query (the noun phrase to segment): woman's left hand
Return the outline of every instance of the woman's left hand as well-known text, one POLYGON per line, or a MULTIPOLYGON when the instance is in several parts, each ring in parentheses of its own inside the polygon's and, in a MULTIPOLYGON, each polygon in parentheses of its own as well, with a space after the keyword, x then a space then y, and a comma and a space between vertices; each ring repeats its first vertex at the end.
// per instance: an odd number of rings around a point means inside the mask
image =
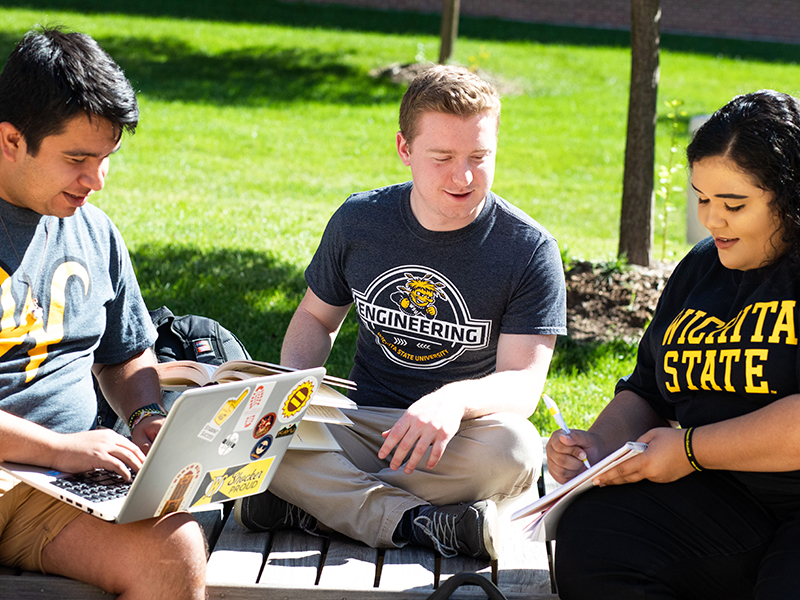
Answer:
POLYGON ((648 444, 648 448, 642 453, 626 461, 595 478, 595 485, 613 485, 636 482, 645 479, 659 483, 667 483, 681 478, 691 473, 693 469, 689 462, 684 449, 684 439, 685 431, 668 427, 659 427, 648 431, 636 441, 648 444))

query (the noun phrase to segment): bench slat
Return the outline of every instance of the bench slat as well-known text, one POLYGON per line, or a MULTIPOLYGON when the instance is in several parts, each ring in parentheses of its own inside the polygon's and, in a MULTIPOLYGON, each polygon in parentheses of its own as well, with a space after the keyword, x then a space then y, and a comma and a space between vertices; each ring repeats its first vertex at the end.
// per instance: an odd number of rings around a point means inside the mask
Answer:
POLYGON ((439 585, 454 575, 465 572, 476 572, 492 581, 492 563, 487 560, 480 560, 464 556, 449 558, 441 557, 440 566, 439 585))
POLYGON ((385 552, 378 585, 381 590, 427 590, 429 594, 433 590, 436 564, 436 560, 432 551, 409 545, 399 549, 387 549, 385 552))
POLYGON ((51 575, 43 575, 38 573, 31 576, 0 576, 0 597, 18 600, 40 600, 58 598, 58 600, 106 600, 117 597, 108 594, 101 589, 85 583, 63 577, 51 575))
POLYGON ((260 578, 259 583, 274 587, 313 587, 317 581, 318 573, 321 564, 325 541, 319 537, 308 535, 301 531, 293 530, 284 530, 275 533, 271 549, 260 578))
POLYGON ((201 527, 210 549, 213 548, 223 528, 225 516, 225 507, 220 503, 215 503, 203 508, 202 510, 192 511, 192 515, 201 527))
POLYGON ((207 583, 238 583, 255 584, 266 558, 266 554, 269 543, 269 534, 252 533, 239 526, 230 514, 223 527, 207 565, 207 583))
MULTIPOLYGON (((272 588, 261 586, 238 586, 231 584, 225 585, 218 584, 209 586, 208 591, 209 600, 370 600, 427 600, 432 590, 388 590, 379 592, 374 589, 370 590, 290 588, 272 588)), ((479 587, 461 587, 452 596, 452 600, 486 600, 486 595, 479 587)), ((508 596, 509 600, 559 600, 555 594, 529 594, 508 596)), ((107 595, 104 600, 108 600, 107 595)))
POLYGON ((378 561, 378 550, 342 535, 332 534, 322 570, 318 584, 320 588, 337 589, 373 589, 378 561))

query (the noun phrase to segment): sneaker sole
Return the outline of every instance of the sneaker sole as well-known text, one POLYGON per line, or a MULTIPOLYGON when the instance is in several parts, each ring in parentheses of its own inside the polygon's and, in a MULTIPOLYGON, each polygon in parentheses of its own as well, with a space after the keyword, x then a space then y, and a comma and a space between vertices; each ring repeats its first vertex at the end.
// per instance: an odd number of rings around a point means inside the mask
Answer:
POLYGON ((250 529, 243 523, 242 518, 241 510, 242 504, 242 498, 235 500, 233 514, 236 523, 240 526, 246 529, 250 529))
POLYGON ((492 560, 498 559, 499 555, 495 543, 494 535, 498 530, 499 523, 497 505, 492 501, 487 499, 486 504, 485 520, 487 524, 483 528, 483 542, 487 553, 492 560))
POLYGON ((244 518, 243 509, 244 501, 248 498, 239 498, 234 502, 233 516, 236 523, 240 526, 248 531, 261 533, 270 531, 268 529, 261 527, 251 522, 247 523, 244 518))

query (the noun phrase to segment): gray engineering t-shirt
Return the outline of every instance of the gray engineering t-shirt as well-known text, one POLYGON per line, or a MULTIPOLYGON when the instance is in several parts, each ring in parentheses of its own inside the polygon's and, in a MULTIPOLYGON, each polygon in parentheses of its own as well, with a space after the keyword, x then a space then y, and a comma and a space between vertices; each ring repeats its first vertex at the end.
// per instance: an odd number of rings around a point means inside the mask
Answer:
POLYGON ((63 433, 93 429, 97 411, 91 368, 94 362, 109 364, 119 363, 141 352, 154 342, 156 334, 141 296, 126 247, 118 230, 100 209, 87 204, 69 218, 46 217, 0 200, 0 214, 12 241, 11 245, 5 231, 0 228, 0 273, 2 317, 0 324, 0 409, 63 433), (43 317, 35 319, 30 314, 33 295, 43 308, 43 317))
POLYGON ((411 182, 353 195, 334 213, 305 275, 312 292, 325 302, 337 306, 354 303, 360 327, 351 377, 359 388, 349 396, 361 405, 403 408, 449 382, 484 376, 494 372, 499 334, 566 335, 566 296, 563 269, 556 241, 542 226, 516 207, 490 192, 479 216, 465 228, 441 233, 424 229, 414 217, 410 207, 411 182))

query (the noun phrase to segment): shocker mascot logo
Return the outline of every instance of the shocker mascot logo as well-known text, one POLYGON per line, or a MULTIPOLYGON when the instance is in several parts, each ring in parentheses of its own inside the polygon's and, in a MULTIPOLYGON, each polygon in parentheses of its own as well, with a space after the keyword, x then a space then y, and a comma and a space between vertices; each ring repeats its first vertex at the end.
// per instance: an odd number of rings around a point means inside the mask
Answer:
POLYGON ((409 273, 403 273, 406 280, 405 285, 397 286, 398 292, 391 295, 392 301, 406 314, 418 316, 422 315, 430 319, 435 318, 437 311, 435 304, 437 298, 447 299, 442 290, 445 286, 441 283, 431 281, 432 273, 422 277, 415 277, 409 273))
POLYGON ((466 302, 460 293, 450 281, 438 272, 421 266, 406 265, 382 274, 374 280, 364 292, 354 290, 354 302, 362 324, 375 336, 375 340, 389 359, 399 364, 416 369, 435 369, 451 361, 466 351, 485 348, 490 341, 491 321, 471 318, 466 302))

